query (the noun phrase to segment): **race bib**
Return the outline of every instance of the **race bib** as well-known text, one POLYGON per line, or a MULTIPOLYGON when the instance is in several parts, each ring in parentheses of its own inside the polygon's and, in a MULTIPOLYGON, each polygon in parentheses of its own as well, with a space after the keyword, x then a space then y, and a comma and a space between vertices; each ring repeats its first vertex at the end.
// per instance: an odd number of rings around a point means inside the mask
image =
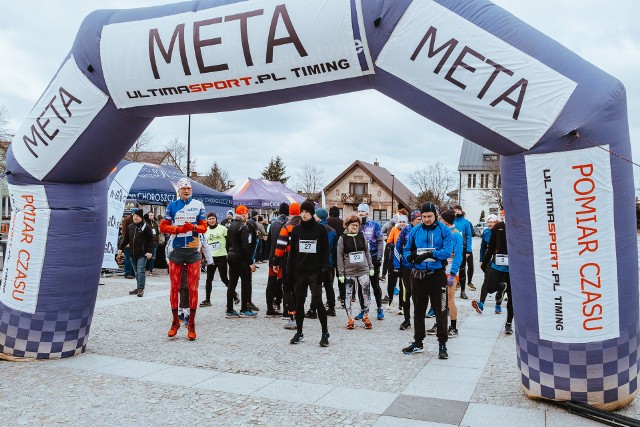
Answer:
POLYGON ((358 252, 353 252, 349 253, 349 262, 353 264, 360 263, 364 262, 365 258, 365 255, 363 251, 356 251, 358 252))
POLYGON ((300 240, 299 245, 299 252, 302 253, 316 253, 317 240, 300 240))
POLYGON ((156 231, 153 227, 152 229, 152 233, 155 237, 156 233, 156 231))
POLYGON ((496 254, 495 259, 495 264, 498 266, 508 266, 508 255, 506 254, 496 254))
MULTIPOLYGON (((424 254, 429 251, 435 252, 435 248, 417 248, 416 252, 418 256, 424 254)), ((433 258, 428 258, 424 261, 427 262, 434 262, 437 261, 433 258)))
POLYGON ((219 249, 221 245, 219 241, 215 241, 210 244, 212 251, 217 251, 219 249))

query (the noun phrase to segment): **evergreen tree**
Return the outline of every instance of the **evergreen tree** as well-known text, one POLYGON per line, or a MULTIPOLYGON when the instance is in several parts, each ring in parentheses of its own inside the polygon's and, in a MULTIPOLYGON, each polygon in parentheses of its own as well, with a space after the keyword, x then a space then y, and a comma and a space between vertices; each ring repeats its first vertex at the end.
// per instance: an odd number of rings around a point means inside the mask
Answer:
POLYGON ((262 179, 273 181, 279 181, 285 185, 289 177, 285 175, 286 171, 286 167, 284 165, 279 155, 275 159, 271 158, 268 166, 263 170, 262 175, 262 179))
POLYGON ((199 181, 203 184, 209 187, 219 191, 223 191, 227 190, 228 176, 228 172, 220 168, 216 161, 214 163, 208 175, 205 176, 199 181))

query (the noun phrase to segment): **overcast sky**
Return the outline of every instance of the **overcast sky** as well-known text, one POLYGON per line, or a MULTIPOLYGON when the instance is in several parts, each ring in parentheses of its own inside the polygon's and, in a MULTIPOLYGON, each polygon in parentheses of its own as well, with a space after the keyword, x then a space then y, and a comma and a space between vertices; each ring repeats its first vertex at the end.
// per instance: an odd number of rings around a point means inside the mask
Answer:
MULTIPOLYGON (((197 171, 206 173, 215 160, 237 183, 248 176, 258 177, 272 156, 281 156, 292 179, 303 164, 312 161, 326 171, 327 183, 356 159, 368 162, 377 161, 407 185, 407 174, 439 162, 456 171, 462 141, 460 137, 418 115, 405 107, 373 91, 352 94, 245 111, 192 116, 192 158, 197 159, 197 171), (403 152, 410 143, 425 148, 425 156, 408 156, 403 152)), ((0 51, 2 58, 0 69, 0 105, 6 106, 11 116, 11 129, 17 129, 44 90, 70 49, 81 20, 94 9, 143 7, 167 3, 160 0, 31 0, 15 1, 3 0, 0 20, 0 51)), ((640 14, 640 0, 539 0, 535 1, 495 0, 496 3, 623 82, 627 90, 631 138, 636 164, 640 159, 640 29, 637 21, 640 14)), ((187 116, 156 119, 148 129, 158 150, 171 139, 176 137, 187 143, 187 116)), ((634 166, 637 188, 640 171, 634 166)))

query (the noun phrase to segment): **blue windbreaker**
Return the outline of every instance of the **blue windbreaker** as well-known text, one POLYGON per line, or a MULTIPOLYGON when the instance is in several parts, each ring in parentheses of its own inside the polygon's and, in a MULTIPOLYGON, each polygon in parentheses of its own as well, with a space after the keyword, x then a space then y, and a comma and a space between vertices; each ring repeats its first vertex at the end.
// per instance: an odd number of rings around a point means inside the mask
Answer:
POLYGON ((473 230, 471 222, 464 217, 456 217, 454 220, 454 225, 456 229, 462 233, 463 241, 463 246, 465 251, 470 252, 472 251, 472 244, 473 230))
POLYGON ((452 230, 438 220, 432 230, 422 224, 416 226, 411 229, 403 251, 403 258, 408 258, 412 251, 422 248, 434 248, 433 256, 436 261, 428 262, 424 262, 417 264, 413 264, 413 268, 421 270, 433 270, 442 268, 442 261, 448 259, 451 255, 453 251, 453 242, 454 240, 452 230))
POLYGON ((456 228, 452 229, 453 237, 453 259, 451 263, 450 274, 456 276, 458 273, 463 260, 464 255, 463 244, 463 239, 462 235, 456 228))
POLYGON ((379 223, 368 218, 362 227, 362 231, 364 235, 367 242, 369 243, 370 253, 372 261, 376 260, 381 261, 383 257, 384 251, 383 253, 384 243, 381 228, 379 223))

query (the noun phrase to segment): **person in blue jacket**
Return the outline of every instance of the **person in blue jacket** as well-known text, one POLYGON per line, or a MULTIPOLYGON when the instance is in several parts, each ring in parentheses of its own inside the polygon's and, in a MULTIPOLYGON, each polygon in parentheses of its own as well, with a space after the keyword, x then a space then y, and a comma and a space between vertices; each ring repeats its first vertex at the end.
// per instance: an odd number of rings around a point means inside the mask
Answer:
MULTIPOLYGON (((380 268, 382 263, 384 252, 384 242, 380 224, 372 220, 368 217, 370 209, 368 204, 362 203, 359 204, 357 213, 360 218, 362 224, 361 229, 370 247, 370 253, 374 267, 375 274, 371 279, 371 284, 376 302, 377 308, 377 320, 384 320, 384 311, 382 307, 382 295, 379 282, 380 268)), ((361 321, 364 315, 364 299, 359 289, 359 298, 362 311, 354 318, 361 321)))
POLYGON ((459 285, 461 289, 460 298, 463 299, 468 299, 465 290, 467 282, 470 290, 475 291, 476 287, 472 284, 472 279, 474 271, 473 256, 472 248, 473 228, 471 222, 465 218, 461 205, 455 205, 454 210, 456 215, 454 223, 456 229, 462 234, 463 240, 463 249, 465 253, 459 273, 459 285))
MULTIPOLYGON (((463 244, 463 238, 461 233, 453 225, 455 216, 455 212, 451 209, 441 212, 442 222, 450 228, 453 234, 453 252, 448 261, 446 269, 447 275, 447 285, 449 317, 451 322, 448 331, 449 338, 454 338, 458 336, 457 321, 457 306, 455 300, 455 285, 459 279, 458 274, 464 257, 463 244)), ((437 326, 435 323, 433 329, 426 331, 429 336, 437 333, 437 326)))
POLYGON ((399 295, 401 304, 403 310, 404 320, 400 326, 400 330, 405 330, 411 327, 410 317, 411 315, 410 309, 411 305, 411 288, 410 277, 412 265, 403 255, 404 246, 407 241, 409 233, 414 226, 420 224, 421 220, 421 214, 419 210, 413 210, 410 215, 410 223, 402 229, 395 245, 393 261, 394 265, 394 270, 399 273, 400 281, 399 285, 400 291, 399 295))
MULTIPOLYGON (((426 335, 425 326, 426 302, 430 299, 435 311, 439 346, 438 358, 443 359, 448 359, 446 344, 448 339, 447 326, 447 289, 448 281, 443 264, 451 255, 453 251, 453 234, 450 228, 437 219, 438 212, 434 202, 425 202, 420 207, 422 222, 411 229, 406 243, 403 250, 403 256, 412 264, 411 277, 412 294, 414 305, 414 342, 409 346, 401 350, 406 354, 423 352, 423 341, 426 335)), ((451 285, 455 284, 455 278, 450 277, 451 285)))

